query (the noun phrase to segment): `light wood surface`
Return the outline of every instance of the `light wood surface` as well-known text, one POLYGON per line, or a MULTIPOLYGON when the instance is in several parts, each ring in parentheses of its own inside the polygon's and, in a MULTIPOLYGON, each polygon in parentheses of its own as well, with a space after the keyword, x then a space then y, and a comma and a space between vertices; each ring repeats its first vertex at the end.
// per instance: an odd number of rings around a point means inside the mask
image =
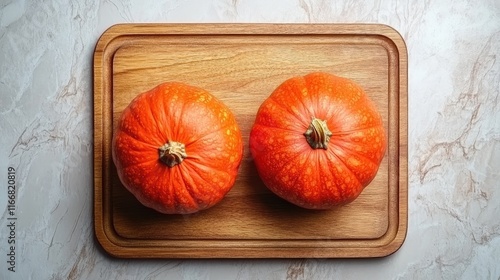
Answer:
POLYGON ((113 256, 131 258, 341 258, 386 256, 396 251, 405 239, 407 226, 407 50, 401 36, 391 28, 381 25, 281 24, 125 24, 113 26, 104 33, 97 43, 94 55, 94 218, 96 237, 104 249, 113 256), (376 103, 383 117, 388 134, 388 150, 375 179, 352 204, 336 209, 325 211, 314 211, 297 208, 278 198, 265 188, 257 174, 248 150, 248 138, 258 107, 281 82, 293 76, 306 74, 313 71, 323 71, 352 79, 361 85, 376 103), (124 189, 117 177, 110 150, 112 133, 121 112, 136 95, 166 81, 184 82, 208 90, 232 109, 242 130, 245 149, 243 162, 235 185, 221 203, 210 209, 191 215, 162 215, 144 207, 124 189))

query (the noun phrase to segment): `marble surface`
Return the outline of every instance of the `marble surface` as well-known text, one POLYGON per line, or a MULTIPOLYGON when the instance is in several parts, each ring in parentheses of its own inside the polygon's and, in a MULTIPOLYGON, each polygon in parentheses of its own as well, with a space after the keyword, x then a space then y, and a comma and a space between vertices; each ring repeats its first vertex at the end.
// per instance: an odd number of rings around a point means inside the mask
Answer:
POLYGON ((56 1, 0 0, 0 279, 333 279, 500 279, 500 44, 500 2, 496 0, 474 1, 402 1, 336 1, 312 0, 272 1, 264 0, 162 1, 114 0, 56 1), (307 23, 368 22, 389 24, 400 32, 406 41, 409 55, 409 222, 407 238, 401 249, 389 257, 378 259, 344 260, 305 259, 301 260, 123 260, 110 258, 95 244, 92 220, 92 55, 97 38, 111 25, 124 22, 292 22, 307 23), (16 196, 14 214, 9 207, 9 166, 15 169, 16 196), (11 241, 15 240, 15 273, 8 270, 11 241), (9 227, 15 221, 14 237, 9 227))

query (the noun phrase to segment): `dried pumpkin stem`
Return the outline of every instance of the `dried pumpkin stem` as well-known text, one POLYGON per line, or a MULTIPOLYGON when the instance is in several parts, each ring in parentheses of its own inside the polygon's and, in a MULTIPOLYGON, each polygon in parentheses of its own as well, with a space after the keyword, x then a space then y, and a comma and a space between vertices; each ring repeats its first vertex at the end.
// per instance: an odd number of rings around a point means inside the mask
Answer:
POLYGON ((158 148, 159 154, 159 159, 168 166, 171 167, 181 163, 187 156, 185 149, 185 145, 181 143, 173 141, 170 141, 158 148))
POLYGON ((327 149, 328 143, 332 134, 327 125, 325 120, 321 120, 316 118, 313 118, 308 128, 304 134, 305 137, 310 146, 314 149, 327 149))

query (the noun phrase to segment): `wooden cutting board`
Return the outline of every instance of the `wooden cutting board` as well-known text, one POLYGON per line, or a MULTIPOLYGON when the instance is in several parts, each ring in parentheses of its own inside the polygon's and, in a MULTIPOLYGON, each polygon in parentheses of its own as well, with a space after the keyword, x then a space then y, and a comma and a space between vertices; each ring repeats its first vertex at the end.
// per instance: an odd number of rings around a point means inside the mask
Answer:
POLYGON ((396 251, 405 239, 407 227, 407 51, 404 41, 396 31, 383 25, 289 24, 122 24, 107 29, 97 43, 94 55, 94 209, 95 233, 99 242, 108 253, 116 257, 135 258, 341 258, 386 256, 396 251), (293 76, 303 75, 313 71, 324 71, 352 79, 361 85, 376 103, 383 117, 389 140, 387 152, 375 179, 353 203, 335 210, 314 211, 298 208, 280 199, 267 190, 259 178, 249 153, 248 138, 258 107, 280 83, 293 76), (189 215, 162 215, 144 207, 121 185, 111 158, 111 141, 113 130, 122 111, 135 96, 165 81, 178 81, 204 88, 216 96, 232 109, 242 130, 245 148, 244 157, 235 186, 219 204, 208 210, 189 215))

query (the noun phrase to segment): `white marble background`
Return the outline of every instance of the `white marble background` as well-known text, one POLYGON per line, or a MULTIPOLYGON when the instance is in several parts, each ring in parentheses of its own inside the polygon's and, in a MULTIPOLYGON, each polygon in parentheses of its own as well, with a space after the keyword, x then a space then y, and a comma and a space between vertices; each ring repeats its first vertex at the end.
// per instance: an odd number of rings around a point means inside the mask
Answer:
POLYGON ((401 1, 248 0, 178 1, 108 0, 56 1, 0 0, 0 279, 333 279, 500 279, 500 4, 498 0, 413 1, 409 5, 401 1), (122 260, 110 258, 95 244, 92 221, 92 53, 99 35, 111 25, 120 22, 371 22, 388 24, 399 30, 407 43, 409 55, 409 225, 407 238, 401 249, 393 255, 380 259, 348 260, 122 260), (17 196, 16 273, 7 271, 7 169, 10 165, 16 168, 17 196))

